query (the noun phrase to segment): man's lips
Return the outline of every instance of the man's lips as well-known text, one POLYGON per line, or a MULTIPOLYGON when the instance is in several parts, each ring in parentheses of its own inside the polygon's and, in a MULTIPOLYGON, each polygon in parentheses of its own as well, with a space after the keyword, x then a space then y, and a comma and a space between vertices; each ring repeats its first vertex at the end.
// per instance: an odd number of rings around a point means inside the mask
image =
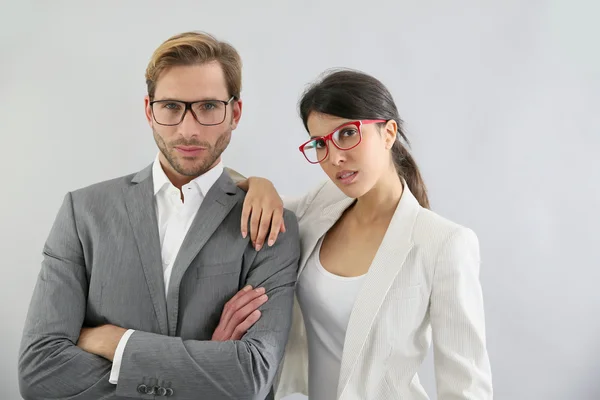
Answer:
POLYGON ((205 147, 197 146, 176 146, 175 149, 181 153, 185 155, 195 155, 207 149, 205 147))

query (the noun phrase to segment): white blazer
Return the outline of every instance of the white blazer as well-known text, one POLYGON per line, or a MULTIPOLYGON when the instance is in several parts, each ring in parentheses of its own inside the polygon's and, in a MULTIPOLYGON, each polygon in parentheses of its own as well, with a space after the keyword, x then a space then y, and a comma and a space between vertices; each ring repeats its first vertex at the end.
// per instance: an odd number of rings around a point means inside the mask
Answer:
MULTIPOLYGON (((395 399, 408 400, 427 400, 428 396, 419 382, 417 372, 433 340, 438 400, 488 400, 493 398, 491 370, 486 347, 484 311, 479 275, 480 260, 478 239, 472 230, 453 223, 422 207, 405 184, 403 194, 357 298, 349 320, 343 351, 337 394, 337 400, 395 399)), ((299 275, 318 242, 354 201, 346 196, 329 180, 296 202, 284 200, 285 207, 298 216, 302 250, 299 275)), ((303 318, 299 305, 295 300, 290 336, 276 383, 276 399, 298 392, 308 395, 308 349, 303 318)))

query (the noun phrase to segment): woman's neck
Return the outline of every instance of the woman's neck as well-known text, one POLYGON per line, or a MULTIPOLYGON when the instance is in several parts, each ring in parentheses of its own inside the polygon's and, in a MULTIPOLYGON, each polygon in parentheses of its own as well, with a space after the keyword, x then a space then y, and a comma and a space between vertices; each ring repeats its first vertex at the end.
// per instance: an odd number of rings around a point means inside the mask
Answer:
POLYGON ((389 220, 395 211, 402 195, 403 191, 403 186, 402 182, 394 167, 394 169, 380 178, 380 179, 371 190, 357 200, 351 211, 358 222, 366 224, 374 222, 383 219, 389 220))

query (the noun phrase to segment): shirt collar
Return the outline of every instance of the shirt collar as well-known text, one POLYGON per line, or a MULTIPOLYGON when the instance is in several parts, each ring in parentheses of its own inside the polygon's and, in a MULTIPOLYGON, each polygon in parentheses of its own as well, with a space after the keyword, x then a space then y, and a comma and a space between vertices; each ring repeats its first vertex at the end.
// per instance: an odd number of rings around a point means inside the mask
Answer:
MULTIPOLYGON (((224 169, 222 162, 220 161, 217 165, 208 171, 192 180, 189 184, 190 185, 194 184, 199 190, 201 194, 205 197, 208 192, 220 177, 224 169)), ((152 170, 154 189, 154 195, 156 196, 164 188, 172 184, 166 175, 160 163, 158 154, 157 155, 152 166, 152 170)))

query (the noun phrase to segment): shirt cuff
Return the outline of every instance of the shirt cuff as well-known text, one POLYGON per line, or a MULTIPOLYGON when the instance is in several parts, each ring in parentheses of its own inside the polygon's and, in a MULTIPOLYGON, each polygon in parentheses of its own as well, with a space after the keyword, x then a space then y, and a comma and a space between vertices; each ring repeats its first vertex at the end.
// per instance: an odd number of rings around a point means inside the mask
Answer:
POLYGON ((112 384, 117 384, 123 355, 127 342, 132 334, 136 331, 129 328, 122 337, 119 342, 114 355, 109 381, 112 384))

